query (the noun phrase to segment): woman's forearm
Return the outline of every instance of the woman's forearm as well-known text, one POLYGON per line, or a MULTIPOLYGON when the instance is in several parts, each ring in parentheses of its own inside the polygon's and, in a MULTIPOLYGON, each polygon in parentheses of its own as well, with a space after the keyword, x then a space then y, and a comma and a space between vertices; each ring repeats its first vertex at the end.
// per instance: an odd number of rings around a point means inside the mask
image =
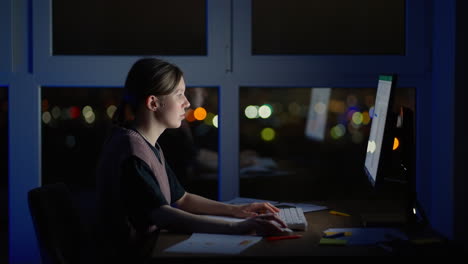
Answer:
POLYGON ((220 215, 233 216, 233 210, 235 209, 235 205, 232 205, 208 199, 198 195, 189 193, 187 192, 180 200, 176 202, 176 206, 181 209, 188 212, 195 214, 220 215))
POLYGON ((248 232, 250 228, 245 224, 230 222, 199 215, 193 214, 177 208, 173 208, 167 205, 153 211, 152 216, 154 224, 160 228, 178 232, 183 232, 190 233, 194 232, 207 233, 240 234, 248 232))

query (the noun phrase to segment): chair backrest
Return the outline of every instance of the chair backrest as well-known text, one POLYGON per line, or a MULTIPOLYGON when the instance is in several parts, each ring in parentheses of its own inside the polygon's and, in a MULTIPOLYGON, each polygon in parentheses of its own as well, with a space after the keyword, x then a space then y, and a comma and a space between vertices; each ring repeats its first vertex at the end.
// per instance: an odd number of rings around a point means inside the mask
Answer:
POLYGON ((35 188, 28 192, 28 200, 30 212, 32 217, 43 263, 80 263, 93 262, 89 259, 85 260, 91 256, 87 252, 89 249, 89 235, 81 222, 77 207, 75 205, 70 191, 64 183, 57 183, 35 188))

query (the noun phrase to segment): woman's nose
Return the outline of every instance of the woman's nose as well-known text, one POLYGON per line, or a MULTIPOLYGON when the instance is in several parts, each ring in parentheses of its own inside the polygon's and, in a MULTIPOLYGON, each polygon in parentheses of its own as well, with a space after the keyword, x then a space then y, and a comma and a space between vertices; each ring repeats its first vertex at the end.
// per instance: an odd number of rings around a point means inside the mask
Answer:
POLYGON ((189 108, 191 104, 190 103, 186 97, 185 100, 185 107, 183 108, 189 108))

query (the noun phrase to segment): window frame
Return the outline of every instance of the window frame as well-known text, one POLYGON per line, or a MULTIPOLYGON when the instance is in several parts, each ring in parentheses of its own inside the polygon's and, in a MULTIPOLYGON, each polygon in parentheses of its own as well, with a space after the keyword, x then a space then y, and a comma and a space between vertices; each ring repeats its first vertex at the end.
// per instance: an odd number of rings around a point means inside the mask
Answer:
POLYGON ((0 1, 0 84, 6 87, 9 82, 9 74, 11 71, 11 19, 11 0, 7 0, 5 1, 0 1))

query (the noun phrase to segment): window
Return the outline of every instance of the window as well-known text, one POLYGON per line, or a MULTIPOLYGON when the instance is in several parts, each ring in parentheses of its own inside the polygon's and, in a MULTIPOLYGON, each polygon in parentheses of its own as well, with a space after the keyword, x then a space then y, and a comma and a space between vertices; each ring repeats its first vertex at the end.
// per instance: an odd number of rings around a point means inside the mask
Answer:
POLYGON ((73 2, 62 0, 52 0, 53 51, 53 55, 207 55, 207 41, 206 0, 185 1, 181 0, 169 1, 138 1, 130 3, 123 0, 105 0, 97 1, 89 0, 73 2))
MULTIPOLYGON (((364 171, 364 161, 370 129, 371 118, 375 99, 376 88, 316 88, 276 87, 270 88, 240 87, 240 195, 246 197, 255 197, 274 200, 315 200, 363 198, 368 187, 364 171)), ((399 88, 396 93, 395 105, 405 105, 414 111, 415 90, 399 88)))
MULTIPOLYGON (((81 189, 92 189, 95 185, 95 170, 104 141, 110 131, 112 124, 112 118, 120 101, 122 88, 59 87, 42 87, 42 184, 62 181, 81 189)), ((167 160, 179 179, 189 191, 217 199, 218 171, 218 132, 216 123, 218 110, 218 93, 216 88, 204 87, 191 87, 186 90, 193 109, 188 111, 187 120, 180 129, 168 129, 160 138, 160 142, 167 160)))
POLYGON ((352 1, 346 0, 321 0, 317 1, 303 0, 252 0, 252 55, 269 54, 384 54, 405 55, 405 0, 356 0, 352 1))

